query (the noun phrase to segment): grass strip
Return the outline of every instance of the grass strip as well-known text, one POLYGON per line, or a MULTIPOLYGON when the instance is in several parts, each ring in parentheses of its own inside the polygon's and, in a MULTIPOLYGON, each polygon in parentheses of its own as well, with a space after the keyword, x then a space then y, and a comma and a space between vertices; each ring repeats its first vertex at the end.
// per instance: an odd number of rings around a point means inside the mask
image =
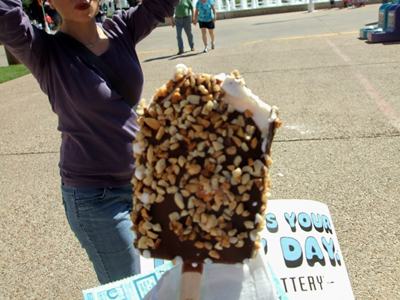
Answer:
POLYGON ((23 65, 10 65, 12 66, 4 67, 0 67, 0 84, 10 80, 12 80, 22 76, 26 75, 30 73, 28 69, 23 65))

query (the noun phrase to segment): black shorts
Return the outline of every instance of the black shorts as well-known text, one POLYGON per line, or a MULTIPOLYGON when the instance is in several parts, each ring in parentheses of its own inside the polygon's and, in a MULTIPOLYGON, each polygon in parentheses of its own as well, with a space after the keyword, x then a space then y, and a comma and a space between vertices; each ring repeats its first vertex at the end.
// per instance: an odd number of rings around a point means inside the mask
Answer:
POLYGON ((214 29, 215 27, 215 23, 213 21, 207 22, 203 22, 199 21, 199 27, 202 28, 214 29))

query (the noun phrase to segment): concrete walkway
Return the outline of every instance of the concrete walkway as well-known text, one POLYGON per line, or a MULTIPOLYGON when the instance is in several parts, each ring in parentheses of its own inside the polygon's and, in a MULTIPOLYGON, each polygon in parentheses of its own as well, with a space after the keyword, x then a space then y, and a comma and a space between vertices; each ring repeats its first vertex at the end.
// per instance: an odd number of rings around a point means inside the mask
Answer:
POLYGON ((0 67, 4 67, 8 66, 8 61, 6 56, 5 49, 3 45, 0 45, 0 67))
MULTIPOLYGON (((184 63, 196 72, 219 73, 238 69, 251 89, 265 101, 280 108, 283 126, 277 133, 273 148, 272 199, 311 199, 326 203, 330 209, 356 299, 400 299, 400 199, 400 87, 397 73, 400 67, 399 43, 370 44, 358 39, 358 29, 377 22, 379 4, 356 9, 321 9, 312 13, 298 12, 258 16, 217 21, 215 50, 203 55, 200 29, 194 28, 196 51, 176 56, 177 49, 174 29, 167 26, 158 28, 137 47, 146 79, 143 97, 149 100, 155 89, 169 79, 176 64, 184 63)), ((60 133, 56 131, 57 118, 51 111, 48 101, 31 75, 23 77, 0 85, 0 299, 82 299, 81 291, 98 285, 95 275, 84 253, 69 228, 65 218, 59 190, 60 181, 58 167, 60 133)))

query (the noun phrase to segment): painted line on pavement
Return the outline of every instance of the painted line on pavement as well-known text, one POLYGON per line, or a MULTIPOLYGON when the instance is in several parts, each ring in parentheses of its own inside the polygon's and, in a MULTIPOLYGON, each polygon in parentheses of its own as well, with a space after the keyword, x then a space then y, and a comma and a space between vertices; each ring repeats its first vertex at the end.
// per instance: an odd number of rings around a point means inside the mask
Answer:
POLYGON ((370 80, 362 74, 361 70, 354 65, 352 60, 340 50, 340 49, 327 35, 325 38, 327 42, 340 57, 347 63, 351 66, 354 74, 369 95, 375 102, 378 107, 382 112, 389 120, 390 124, 397 129, 400 130, 400 116, 385 100, 374 87, 370 80))
MULTIPOLYGON (((311 35, 301 36, 297 36, 282 38, 278 38, 270 39, 270 41, 277 41, 288 40, 301 39, 317 37, 323 37, 332 36, 343 35, 360 33, 357 31, 354 31, 350 32, 333 33, 325 34, 311 35)), ((259 40, 255 41, 247 42, 240 44, 243 46, 264 42, 267 40, 259 40)))
POLYGON ((352 32, 348 32, 336 33, 322 34, 314 35, 298 36, 283 38, 272 39, 270 40, 277 41, 284 40, 301 39, 307 38, 320 37, 334 36, 341 35, 353 34, 358 33, 358 31, 354 31, 352 32))
POLYGON ((255 44, 263 42, 265 40, 256 40, 258 41, 247 42, 242 44, 243 46, 246 45, 255 44))

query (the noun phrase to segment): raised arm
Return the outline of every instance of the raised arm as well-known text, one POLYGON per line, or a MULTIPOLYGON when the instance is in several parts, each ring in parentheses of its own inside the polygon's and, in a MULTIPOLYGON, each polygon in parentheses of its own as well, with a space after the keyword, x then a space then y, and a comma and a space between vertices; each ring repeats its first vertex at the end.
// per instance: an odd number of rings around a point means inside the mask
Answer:
POLYGON ((133 39, 135 44, 139 42, 147 36, 157 27, 159 23, 164 23, 166 18, 171 18, 174 14, 174 8, 179 2, 179 0, 146 0, 136 7, 123 12, 122 18, 125 20, 133 39))
POLYGON ((31 72, 38 74, 42 60, 48 53, 45 41, 47 37, 47 33, 31 25, 29 18, 22 9, 22 5, 21 0, 0 0, 0 40, 14 56, 30 69, 31 72))

